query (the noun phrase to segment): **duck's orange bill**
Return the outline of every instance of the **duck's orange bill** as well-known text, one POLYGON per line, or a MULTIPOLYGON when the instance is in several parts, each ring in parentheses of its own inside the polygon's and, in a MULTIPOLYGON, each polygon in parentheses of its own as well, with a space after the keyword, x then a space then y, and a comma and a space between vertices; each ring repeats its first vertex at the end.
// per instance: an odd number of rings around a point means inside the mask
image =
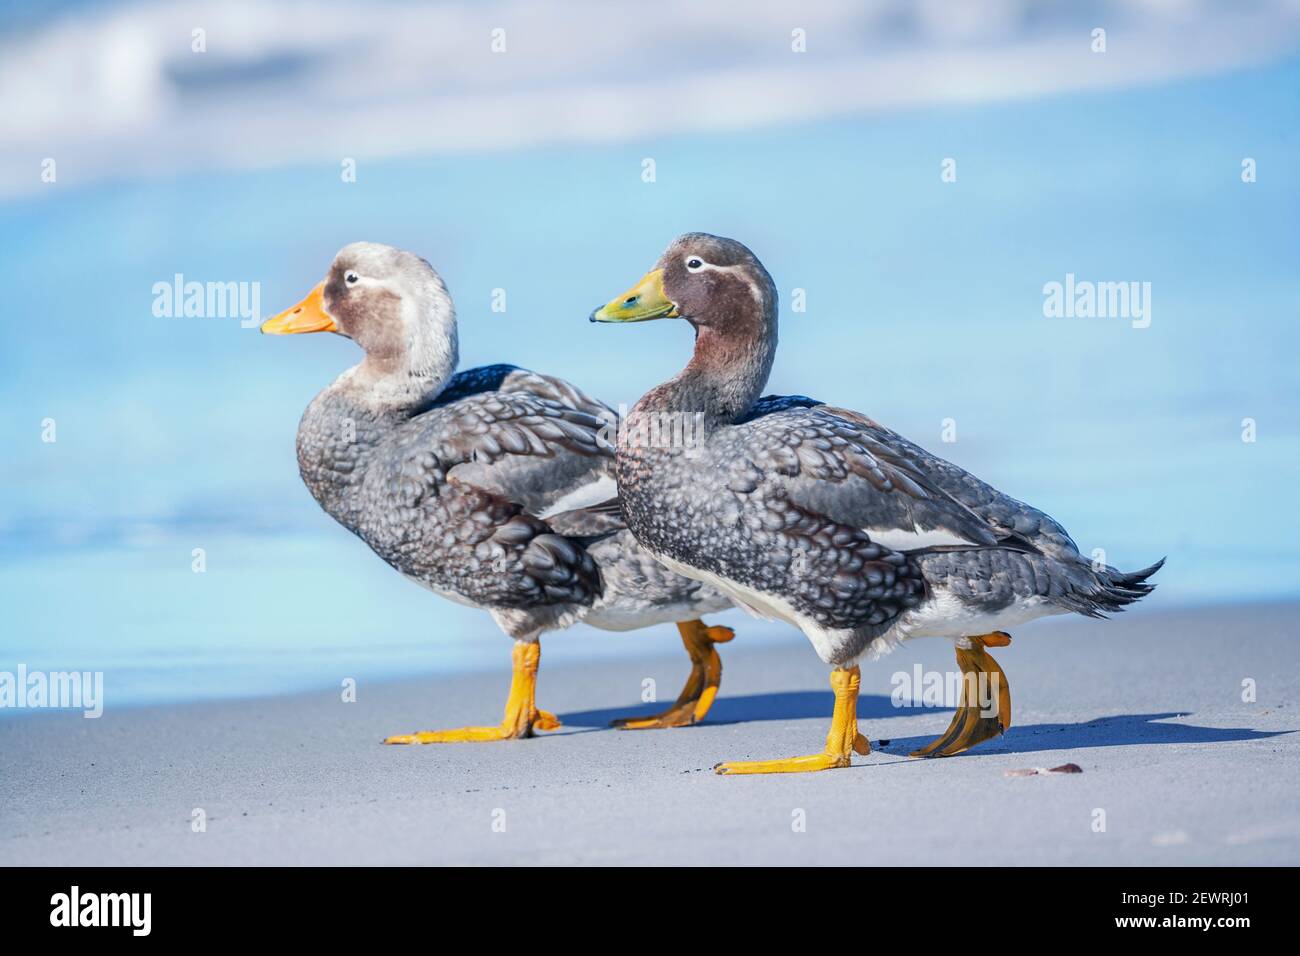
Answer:
POLYGON ((336 322, 323 308, 323 291, 325 283, 322 281, 299 303, 287 310, 267 320, 261 325, 260 330, 263 334, 283 335, 319 332, 334 332, 338 330, 336 322))

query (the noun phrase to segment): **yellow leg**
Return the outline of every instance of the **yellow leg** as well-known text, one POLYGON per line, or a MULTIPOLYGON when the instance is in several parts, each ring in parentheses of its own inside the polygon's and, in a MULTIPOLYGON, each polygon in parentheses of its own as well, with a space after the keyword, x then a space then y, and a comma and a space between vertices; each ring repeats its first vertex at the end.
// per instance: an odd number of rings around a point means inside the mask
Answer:
POLYGON ((422 731, 412 734, 390 736, 384 740, 384 744, 415 744, 492 741, 530 737, 536 730, 553 730, 561 726, 554 714, 535 708, 536 680, 540 657, 540 644, 535 642, 516 641, 512 654, 513 676, 502 722, 499 726, 475 726, 439 731, 422 731))
POLYGON ((946 732, 926 746, 911 753, 913 757, 939 757, 959 754, 984 741, 1002 734, 1011 724, 1011 706, 1008 680, 997 662, 985 651, 985 647, 1010 645, 1011 637, 1004 632, 969 637, 970 649, 956 648, 956 654, 959 667, 963 673, 963 704, 958 707, 946 732), (986 715, 980 698, 988 700, 990 696, 996 696, 997 716, 986 715))
POLYGON ((709 710, 718 692, 722 670, 721 659, 713 645, 732 640, 735 631, 725 626, 707 626, 699 619, 678 623, 679 632, 692 664, 691 672, 683 689, 673 706, 659 714, 643 718, 618 718, 612 724, 621 729, 647 729, 686 726, 702 720, 709 710))
POLYGON ((822 754, 774 760, 720 763, 714 768, 718 774, 756 774, 806 772, 846 767, 850 766, 853 751, 864 756, 870 753, 870 744, 866 737, 858 732, 856 710, 860 684, 860 669, 856 666, 848 669, 836 669, 831 672, 830 679, 835 698, 831 728, 827 737, 825 750, 822 754))

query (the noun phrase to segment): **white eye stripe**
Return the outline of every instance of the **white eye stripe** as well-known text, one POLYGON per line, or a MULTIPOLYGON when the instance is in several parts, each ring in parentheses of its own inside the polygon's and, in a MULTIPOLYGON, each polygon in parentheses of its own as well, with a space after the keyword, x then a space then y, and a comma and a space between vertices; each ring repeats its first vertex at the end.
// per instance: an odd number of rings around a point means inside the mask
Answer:
POLYGON ((689 255, 684 262, 688 271, 695 274, 705 271, 710 271, 737 275, 744 281, 755 301, 762 305, 765 299, 759 287, 740 264, 720 266, 706 262, 696 255, 689 255), (699 263, 695 268, 691 268, 691 262, 699 263))
POLYGON ((734 273, 745 277, 745 273, 740 265, 719 266, 705 261, 698 255, 690 255, 684 260, 684 264, 690 273, 699 273, 705 271, 712 271, 722 273, 734 273))

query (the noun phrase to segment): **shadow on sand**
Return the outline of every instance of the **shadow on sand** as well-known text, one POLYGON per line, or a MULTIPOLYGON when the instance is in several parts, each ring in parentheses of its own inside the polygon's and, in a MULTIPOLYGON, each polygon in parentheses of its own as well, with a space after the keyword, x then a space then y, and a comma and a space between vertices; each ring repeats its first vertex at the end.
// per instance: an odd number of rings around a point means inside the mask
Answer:
MULTIPOLYGON (((703 723, 716 725, 746 722, 830 717, 834 699, 830 691, 799 691, 757 695, 718 697, 703 723)), ((626 707, 559 714, 562 723, 569 726, 594 727, 609 727, 614 719, 622 717, 646 717, 661 711, 673 703, 669 701, 651 704, 631 705, 626 707)), ((906 714, 907 710, 895 708, 887 695, 860 695, 858 706, 859 719, 879 719, 906 714)))
MULTIPOLYGON (((1192 716, 1188 713, 1168 712, 1164 713, 1118 715, 1072 724, 1036 724, 1012 727, 1005 735, 976 747, 960 756, 1002 753, 1024 753, 1117 746, 1216 743, 1256 740, 1278 736, 1294 731, 1258 731, 1245 728, 1212 728, 1165 721, 1192 716)), ((894 754, 906 754, 927 744, 946 729, 947 724, 937 724, 932 737, 893 738, 883 752, 894 754)))
MULTIPOLYGON (((1023 753, 1113 746, 1217 743, 1265 739, 1293 731, 1266 732, 1242 728, 1210 728, 1166 721, 1191 715, 1183 712, 1119 715, 1070 724, 1036 724, 1012 727, 1006 735, 973 748, 964 755, 1023 753)), ((858 718, 866 724, 861 728, 873 738, 889 739, 889 743, 877 748, 891 755, 906 754, 928 743, 945 731, 952 710, 894 706, 887 695, 863 695, 858 700, 858 718), (871 728, 871 722, 893 717, 914 716, 930 712, 934 717, 933 735, 890 739, 881 726, 871 728)), ((718 698, 703 725, 817 718, 829 720, 834 697, 827 691, 794 691, 718 698)), ((607 728, 616 717, 648 716, 667 707, 662 703, 559 714, 561 721, 569 727, 607 728)))

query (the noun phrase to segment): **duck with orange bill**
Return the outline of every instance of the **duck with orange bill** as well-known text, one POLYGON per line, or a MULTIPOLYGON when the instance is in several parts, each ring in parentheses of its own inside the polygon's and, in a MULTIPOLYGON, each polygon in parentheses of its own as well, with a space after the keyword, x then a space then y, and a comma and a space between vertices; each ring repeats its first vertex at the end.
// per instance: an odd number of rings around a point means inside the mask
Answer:
POLYGON ((627 729, 680 726, 702 720, 717 693, 722 669, 715 645, 732 637, 730 628, 705 625, 698 617, 733 606, 717 589, 666 569, 638 546, 623 522, 613 479, 613 448, 603 437, 617 427, 613 411, 565 381, 509 365, 492 365, 457 373, 457 325, 451 298, 439 274, 420 256, 388 246, 358 241, 341 249, 323 280, 300 303, 263 323, 262 332, 273 335, 330 332, 348 337, 363 350, 363 359, 316 396, 302 416, 296 436, 300 476, 320 506, 398 572, 445 598, 487 610, 513 643, 513 678, 500 724, 398 734, 385 739, 390 744, 486 741, 525 737, 560 726, 556 717, 535 704, 541 634, 581 622, 615 632, 675 621, 693 667, 679 701, 659 715, 616 722, 627 729))

